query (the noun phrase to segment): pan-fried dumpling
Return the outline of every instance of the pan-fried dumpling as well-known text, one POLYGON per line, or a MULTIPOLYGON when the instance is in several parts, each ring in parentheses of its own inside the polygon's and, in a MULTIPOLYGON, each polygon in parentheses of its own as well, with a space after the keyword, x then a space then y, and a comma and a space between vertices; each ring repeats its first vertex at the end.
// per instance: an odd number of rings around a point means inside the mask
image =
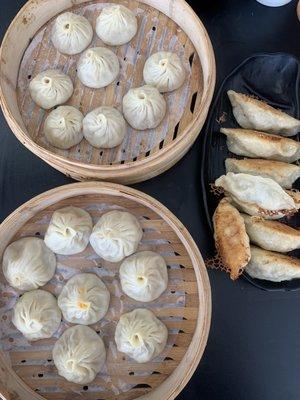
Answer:
POLYGON ((147 85, 142 87, 130 89, 123 99, 123 111, 126 121, 135 129, 140 130, 153 129, 159 125, 165 116, 167 107, 165 99, 160 93, 157 88, 147 85))
POLYGON ((54 253, 64 255, 73 255, 82 252, 87 247, 93 224, 91 217, 85 210, 76 207, 68 206, 54 212, 44 238, 46 244, 54 253))
POLYGON ((270 106, 262 101, 253 98, 244 94, 234 92, 233 90, 229 90, 228 95, 233 108, 233 113, 240 126, 246 129, 251 129, 264 131, 285 136, 292 136, 296 134, 300 131, 300 121, 281 111, 270 106))
POLYGON ((137 301, 148 302, 155 300, 166 290, 168 283, 168 276, 166 263, 163 257, 156 253, 151 251, 143 251, 132 255, 124 260, 121 265, 119 273, 122 289, 125 294, 137 301))
POLYGON ((84 85, 91 88, 97 89, 105 87, 112 83, 116 79, 119 74, 120 68, 118 59, 115 53, 107 48, 101 47, 94 47, 86 50, 81 56, 78 63, 77 70, 78 77, 82 83, 84 85))
POLYGON ((55 48, 61 53, 69 55, 79 54, 88 47, 92 40, 93 36, 93 29, 91 25, 88 20, 84 17, 70 12, 65 12, 57 17, 54 23, 51 36, 52 42, 55 48))
POLYGON ((300 157, 300 142, 290 139, 257 131, 240 129, 222 128, 219 131, 227 136, 227 145, 229 150, 233 153, 241 156, 245 156, 253 158, 262 158, 285 162, 291 163, 297 161, 300 157))
POLYGON ((230 274, 231 279, 237 279, 249 261, 250 259, 250 250, 249 239, 247 235, 243 219, 237 209, 229 203, 226 199, 222 199, 215 211, 213 218, 214 228, 214 236, 216 248, 224 266, 230 274))
POLYGON ((277 161, 272 161, 261 159, 241 159, 227 158, 225 162, 226 172, 243 173, 270 178, 277 182, 281 187, 288 189, 292 188, 293 183, 300 177, 300 167, 297 165, 285 163, 277 161))
POLYGON ((106 350, 102 339, 95 331, 87 326, 77 325, 67 329, 57 341, 54 346, 53 351, 53 360, 59 375, 63 377, 68 381, 83 385, 87 384, 93 381, 104 365, 106 358, 106 350))
POLYGON ((215 185, 222 187, 237 207, 248 214, 256 216, 261 216, 267 219, 278 219, 286 215, 294 214, 297 210, 297 207, 293 198, 282 189, 276 182, 271 179, 245 174, 234 174, 230 172, 216 180, 215 185))
POLYGON ((46 137, 50 144, 58 148, 63 149, 68 149, 80 143, 83 138, 82 127, 83 116, 81 112, 77 109, 71 106, 61 106, 51 112, 46 119, 44 126, 44 132, 46 137))
POLYGON ((155 86, 160 92, 170 92, 175 90, 182 86, 185 80, 186 76, 185 68, 181 60, 176 53, 162 51, 154 54, 148 58, 145 64, 143 72, 144 79, 147 85, 155 86))
POLYGON ((258 279, 267 280, 275 282, 288 281, 296 278, 300 278, 300 260, 292 257, 287 256, 283 254, 264 250, 254 246, 251 246, 251 259, 245 270, 252 277, 258 279))
POLYGON ((104 283, 102 281, 97 275, 89 273, 82 273, 74 276, 69 280, 63 288, 58 298, 58 304, 63 314, 64 319, 70 323, 88 325, 94 324, 104 317, 108 310, 110 298, 110 294, 104 283))
POLYGON ((252 243, 257 245, 264 249, 272 251, 283 252, 288 252, 300 248, 300 231, 285 224, 275 221, 266 220, 260 217, 249 216, 245 214, 241 214, 244 220, 246 228, 247 233, 252 243))
POLYGON ((59 327, 61 320, 61 313, 58 307, 56 298, 49 292, 42 290, 36 290, 24 293, 14 306, 13 311, 12 321, 16 328, 30 341, 34 341, 52 337, 59 327))
POLYGON ((119 351, 128 355, 139 363, 146 363, 161 353, 166 345, 168 335, 168 331, 165 325, 154 315, 152 311, 145 309, 136 309, 131 312, 122 315, 117 325, 115 333, 115 340, 119 351))
POLYGON ((137 31, 137 20, 134 14, 131 10, 120 4, 108 6, 103 9, 96 22, 96 32, 98 36, 105 44, 113 46, 118 46, 127 43, 136 35, 137 31))
POLYGON ((115 108, 106 106, 102 106, 95 109, 86 115, 83 121, 83 130, 84 136, 89 143, 93 146, 99 148, 112 148, 117 146, 121 144, 124 138, 126 131, 126 124, 125 120, 120 112, 115 108))
POLYGON ((138 220, 135 216, 127 212, 113 210, 102 215, 98 222, 94 227, 93 231, 90 237, 90 244, 98 255, 107 261, 118 262, 122 260, 126 257, 134 253, 137 249, 143 233, 142 229, 138 220))
POLYGON ((67 102, 73 93, 73 84, 69 76, 65 74, 59 70, 48 70, 40 73, 31 80, 29 87, 30 94, 34 102, 39 106, 44 109, 49 109, 53 107, 67 102))
POLYGON ((10 285, 20 290, 32 290, 45 285, 54 276, 56 267, 56 258, 53 252, 47 247, 42 239, 34 237, 29 237, 25 238, 22 238, 10 244, 6 249, 4 253, 2 266, 4 275, 10 285))

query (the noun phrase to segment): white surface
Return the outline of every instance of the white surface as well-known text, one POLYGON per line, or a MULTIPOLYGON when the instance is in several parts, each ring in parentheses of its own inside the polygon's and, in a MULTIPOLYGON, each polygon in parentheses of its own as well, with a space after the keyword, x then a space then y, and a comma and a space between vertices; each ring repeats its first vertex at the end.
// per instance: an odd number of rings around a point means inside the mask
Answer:
POLYGON ((256 0, 260 3, 267 6, 275 7, 282 6, 287 4, 292 1, 290 0, 256 0))

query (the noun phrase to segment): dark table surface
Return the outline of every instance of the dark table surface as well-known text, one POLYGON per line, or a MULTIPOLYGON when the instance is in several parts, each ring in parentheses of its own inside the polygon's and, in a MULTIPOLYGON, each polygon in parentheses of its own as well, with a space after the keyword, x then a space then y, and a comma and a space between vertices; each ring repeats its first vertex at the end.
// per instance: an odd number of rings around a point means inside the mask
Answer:
MULTIPOLYGON (((264 292, 252 286, 246 281, 242 279, 233 284, 223 272, 210 271, 213 307, 211 330, 206 350, 197 371, 178 399, 183 400, 197 399, 206 400, 300 400, 300 290, 295 292, 264 292)), ((300 58, 300 25, 296 16, 296 0, 283 7, 271 8, 260 5, 254 0, 189 0, 191 4, 206 26, 215 50, 217 69, 217 87, 226 75, 244 59, 257 52, 288 52, 300 58)), ((202 142, 200 133, 198 140, 189 152, 175 167, 158 177, 134 186, 156 198, 169 208, 186 226, 196 241, 204 257, 210 254, 213 244, 206 224, 201 201, 200 172, 202 142)), ((22 146, 10 131, 2 115, 0 121, 0 221, 17 207, 34 196, 54 187, 73 182, 47 165, 22 146)), ((0 35, 3 36, 11 20, 26 0, 0 0, 0 35)))

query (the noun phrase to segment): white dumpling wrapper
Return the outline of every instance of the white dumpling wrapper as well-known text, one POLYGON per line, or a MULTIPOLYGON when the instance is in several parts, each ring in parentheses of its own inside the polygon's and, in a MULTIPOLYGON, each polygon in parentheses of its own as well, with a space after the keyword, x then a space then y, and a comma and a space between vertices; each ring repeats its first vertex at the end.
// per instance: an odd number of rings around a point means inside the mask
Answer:
POLYGON ((71 106, 60 106, 49 114, 45 121, 44 128, 44 132, 47 139, 49 143, 55 147, 62 149, 69 149, 74 146, 80 143, 83 138, 82 126, 83 116, 81 112, 77 109, 71 106))
POLYGON ((137 301, 148 302, 155 300, 166 290, 168 283, 168 275, 166 263, 163 257, 156 253, 151 251, 142 251, 144 252, 139 252, 127 258, 122 262, 119 273, 122 289, 125 294, 137 301))
POLYGON ((106 286, 97 275, 89 273, 81 273, 83 274, 78 274, 69 279, 58 297, 58 305, 62 312, 64 319, 69 322, 75 324, 91 325, 97 322, 104 317, 108 310, 110 298, 110 294, 106 286))
POLYGON ((12 321, 16 328, 30 341, 34 341, 52 337, 59 327, 61 320, 61 313, 58 307, 56 298, 50 293, 44 290, 38 290, 30 291, 23 294, 14 306, 13 311, 12 321))
POLYGON ((106 213, 102 215, 97 224, 94 226, 93 231, 90 237, 90 244, 98 255, 107 261, 118 262, 122 260, 126 257, 134 253, 137 249, 143 233, 142 229, 138 220, 135 216, 127 212, 115 210, 106 213))
POLYGON ((160 92, 168 92, 173 91, 181 87, 184 82, 186 77, 186 73, 185 68, 181 60, 177 54, 170 52, 162 51, 154 54, 148 58, 145 64, 143 72, 144 79, 147 85, 155 86, 160 92))
POLYGON ((236 174, 229 172, 216 180, 215 185, 223 188, 225 192, 233 201, 239 209, 251 215, 262 216, 268 219, 277 219, 289 214, 296 212, 297 208, 294 199, 281 188, 280 185, 271 179, 242 173, 236 174))
POLYGON ((123 99, 123 113, 126 120, 134 129, 141 130, 152 129, 157 127, 162 121, 165 116, 167 107, 166 101, 157 88, 147 85, 141 87, 130 89, 123 99))
POLYGON ((35 237, 25 237, 27 238, 22 238, 10 244, 4 252, 2 266, 4 276, 10 285, 20 290, 32 290, 45 285, 54 276, 56 267, 56 258, 54 253, 47 247, 42 239, 35 237))
POLYGON ((246 267, 246 272, 252 277, 256 279, 268 280, 274 282, 291 281, 289 280, 300 278, 300 260, 283 254, 264 250, 254 246, 251 246, 251 258, 249 263, 246 267))
POLYGON ((54 212, 45 235, 45 243, 54 253, 64 255, 73 255, 82 252, 87 247, 93 224, 91 216, 84 210, 80 208, 71 206, 67 206, 54 212))
POLYGON ((117 325, 115 333, 115 341, 119 351, 126 354, 139 363, 146 363, 160 354, 166 346, 168 335, 167 327, 156 317, 152 311, 145 309, 136 309, 131 312, 122 315, 117 325))
POLYGON ((53 25, 51 36, 52 42, 54 46, 59 52, 64 54, 71 55, 78 54, 85 50, 90 44, 92 40, 93 36, 93 29, 89 21, 85 17, 69 12, 65 12, 57 17, 53 25))
POLYGON ((137 24, 137 20, 133 12, 124 6, 119 4, 105 7, 100 14, 97 19, 96 24, 96 32, 98 36, 102 41, 108 45, 116 46, 121 45, 127 43, 136 35, 138 27, 137 24))
POLYGON ((76 325, 66 330, 54 345, 53 352, 53 360, 60 376, 64 377, 68 381, 83 385, 87 384, 93 381, 104 365, 106 358, 106 350, 102 339, 94 330, 86 326, 80 325, 76 325))
POLYGON ((280 110, 274 108, 264 102, 241 93, 237 93, 232 90, 227 91, 233 110, 233 113, 239 125, 246 129, 250 129, 259 130, 284 136, 292 136, 300 131, 300 121, 285 113, 280 110))
POLYGON ((39 106, 44 109, 50 109, 55 106, 65 103, 69 100, 73 93, 73 85, 72 81, 69 76, 65 74, 59 70, 47 70, 40 73, 31 80, 29 87, 30 94, 34 102, 39 106))
POLYGON ((95 109, 86 115, 83 121, 83 133, 86 140, 93 146, 97 148, 112 148, 117 146, 121 144, 124 138, 126 131, 126 124, 125 120, 120 112, 115 108, 106 106, 102 106, 95 109))
POLYGON ((77 71, 78 77, 82 83, 84 85, 91 88, 97 89, 105 87, 112 83, 116 79, 119 74, 120 68, 119 62, 116 54, 107 48, 101 47, 94 47, 86 50, 81 56, 78 63, 77 67, 77 71))

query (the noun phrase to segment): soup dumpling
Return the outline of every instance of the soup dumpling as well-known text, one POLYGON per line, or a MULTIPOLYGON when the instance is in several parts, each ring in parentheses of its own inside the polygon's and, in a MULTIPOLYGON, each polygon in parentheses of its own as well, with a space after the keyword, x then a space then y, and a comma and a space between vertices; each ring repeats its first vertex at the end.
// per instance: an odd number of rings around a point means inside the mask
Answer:
POLYGON ((90 242, 92 247, 99 256, 108 261, 114 262, 118 262, 122 260, 126 257, 134 253, 137 249, 143 233, 142 229, 138 220, 135 216, 127 212, 115 210, 103 214, 95 226, 94 226, 93 231, 90 237, 90 242))
POLYGON ((16 328, 30 341, 34 341, 52 337, 59 327, 61 320, 61 313, 58 307, 56 298, 50 293, 44 290, 36 290, 24 293, 14 306, 13 311, 12 321, 16 328))
POLYGON ((40 73, 32 79, 29 85, 29 90, 32 98, 35 103, 39 106, 44 109, 50 109, 53 107, 67 102, 73 93, 73 84, 69 76, 65 74, 59 70, 47 70, 40 73))
POLYGON ((176 53, 162 51, 154 54, 148 58, 145 64, 143 73, 144 79, 147 85, 151 85, 156 87, 160 92, 170 92, 175 90, 182 86, 186 78, 186 74, 184 66, 181 60, 176 53))
POLYGON ((77 109, 71 106, 60 106, 49 114, 45 122, 44 128, 44 132, 46 137, 50 144, 58 148, 63 149, 68 149, 80 143, 83 138, 82 127, 83 116, 81 112, 77 109))
POLYGON ((162 121, 165 116, 167 107, 166 101, 157 88, 147 85, 142 87, 130 89, 123 99, 123 112, 126 120, 134 129, 141 130, 152 129, 158 126, 162 121))
POLYGON ((89 21, 85 17, 69 12, 65 12, 57 17, 53 25, 51 38, 54 46, 59 52, 68 55, 72 55, 80 53, 88 47, 92 40, 93 36, 93 29, 89 21))
POLYGON ((54 253, 47 247, 42 239, 35 237, 25 237, 27 238, 22 238, 10 244, 6 249, 4 253, 2 266, 4 275, 10 285, 20 290, 32 290, 45 285, 54 276, 56 267, 56 258, 54 253))
POLYGON ((105 44, 115 46, 122 45, 129 42, 137 33, 137 20, 133 12, 124 6, 119 4, 105 7, 97 19, 96 26, 96 32, 98 36, 105 44))
POLYGON ((162 352, 166 345, 168 334, 167 327, 154 315, 152 311, 145 309, 136 309, 131 312, 122 315, 117 325, 115 333, 115 340, 119 351, 125 353, 139 363, 144 363, 148 362, 162 352))
POLYGON ((67 329, 56 342, 53 349, 53 360, 59 375, 63 377, 68 381, 83 385, 93 381, 104 365, 106 358, 106 350, 102 339, 94 330, 86 326, 81 325, 77 325, 67 329))
POLYGON ((78 63, 77 69, 78 77, 82 83, 84 85, 91 88, 97 89, 105 87, 112 83, 116 79, 119 74, 120 68, 118 59, 115 53, 107 48, 101 47, 94 47, 86 50, 81 56, 78 63))
POLYGON ((78 274, 69 279, 65 286, 63 288, 58 298, 58 305, 62 311, 65 320, 71 323, 77 324, 90 325, 95 323, 105 316, 109 306, 110 294, 104 283, 102 281, 97 275, 89 273, 81 273, 83 274, 78 274))
POLYGON ((121 144, 124 138, 126 130, 126 123, 121 113, 115 108, 106 106, 102 106, 95 109, 86 115, 83 121, 83 132, 84 136, 89 143, 93 146, 99 148, 112 148, 117 146, 121 144))
POLYGON ((168 276, 166 263, 163 257, 156 253, 151 251, 143 251, 132 255, 124 260, 122 263, 119 271, 122 289, 128 296, 138 301, 147 302, 155 300, 166 290, 168 282, 168 276))
POLYGON ((91 217, 86 211, 80 208, 71 206, 67 206, 54 212, 45 235, 45 243, 54 253, 64 255, 73 255, 82 252, 87 247, 93 224, 91 217))

